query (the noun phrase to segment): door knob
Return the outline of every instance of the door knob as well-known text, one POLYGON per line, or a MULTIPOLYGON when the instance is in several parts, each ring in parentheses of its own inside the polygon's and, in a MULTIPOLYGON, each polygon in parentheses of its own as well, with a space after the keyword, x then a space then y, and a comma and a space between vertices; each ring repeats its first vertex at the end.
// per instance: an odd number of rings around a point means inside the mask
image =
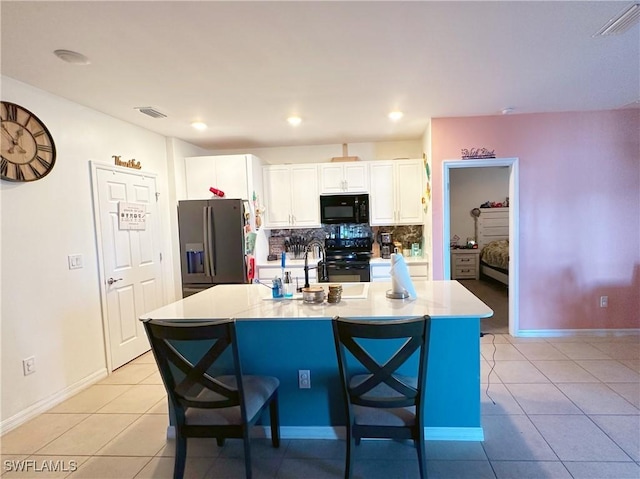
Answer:
POLYGON ((108 284, 111 285, 118 281, 120 281, 124 279, 122 278, 115 279, 111 277, 107 281, 108 284))

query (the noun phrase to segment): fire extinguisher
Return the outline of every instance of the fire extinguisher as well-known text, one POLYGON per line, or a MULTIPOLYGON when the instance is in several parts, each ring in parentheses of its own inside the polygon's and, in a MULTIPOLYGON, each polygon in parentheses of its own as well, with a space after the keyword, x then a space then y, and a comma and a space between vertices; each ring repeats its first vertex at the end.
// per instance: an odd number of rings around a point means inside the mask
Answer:
POLYGON ((209 190, 210 192, 219 197, 224 197, 224 192, 216 188, 212 187, 210 187, 209 190))

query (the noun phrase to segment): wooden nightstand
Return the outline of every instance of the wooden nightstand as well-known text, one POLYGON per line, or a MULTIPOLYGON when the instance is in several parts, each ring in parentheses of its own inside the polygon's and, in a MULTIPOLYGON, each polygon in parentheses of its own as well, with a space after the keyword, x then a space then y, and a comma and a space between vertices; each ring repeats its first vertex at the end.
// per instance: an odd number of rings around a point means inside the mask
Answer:
POLYGON ((479 279, 479 273, 480 269, 479 260, 480 249, 455 249, 451 251, 451 279, 479 279))

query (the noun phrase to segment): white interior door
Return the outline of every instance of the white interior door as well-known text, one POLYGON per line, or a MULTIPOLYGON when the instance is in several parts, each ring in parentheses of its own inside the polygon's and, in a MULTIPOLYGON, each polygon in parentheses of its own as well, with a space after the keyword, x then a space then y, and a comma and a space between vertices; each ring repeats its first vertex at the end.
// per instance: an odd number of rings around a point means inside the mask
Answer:
POLYGON ((144 313, 160 307, 162 300, 162 287, 159 240, 160 230, 155 176, 135 171, 127 171, 116 167, 94 165, 94 201, 96 212, 97 237, 102 261, 101 274, 103 297, 103 318, 110 369, 115 369, 150 349, 144 328, 138 318, 144 313), (144 225, 137 229, 129 229, 119 221, 119 206, 126 204, 146 209, 144 225))

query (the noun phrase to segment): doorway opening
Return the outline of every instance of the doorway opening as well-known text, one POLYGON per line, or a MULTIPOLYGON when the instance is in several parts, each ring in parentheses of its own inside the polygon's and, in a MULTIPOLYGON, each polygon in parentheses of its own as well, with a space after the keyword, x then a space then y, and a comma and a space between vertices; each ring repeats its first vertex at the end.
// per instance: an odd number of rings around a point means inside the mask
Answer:
POLYGON ((509 171, 508 179, 509 203, 509 226, 508 231, 509 244, 508 281, 508 312, 509 334, 517 337, 519 329, 518 305, 519 297, 519 203, 518 158, 497 158, 499 159, 476 160, 455 160, 443 162, 443 239, 442 243, 443 253, 444 279, 451 278, 451 252, 450 248, 451 230, 451 174, 453 169, 466 168, 480 168, 507 167, 509 171))

